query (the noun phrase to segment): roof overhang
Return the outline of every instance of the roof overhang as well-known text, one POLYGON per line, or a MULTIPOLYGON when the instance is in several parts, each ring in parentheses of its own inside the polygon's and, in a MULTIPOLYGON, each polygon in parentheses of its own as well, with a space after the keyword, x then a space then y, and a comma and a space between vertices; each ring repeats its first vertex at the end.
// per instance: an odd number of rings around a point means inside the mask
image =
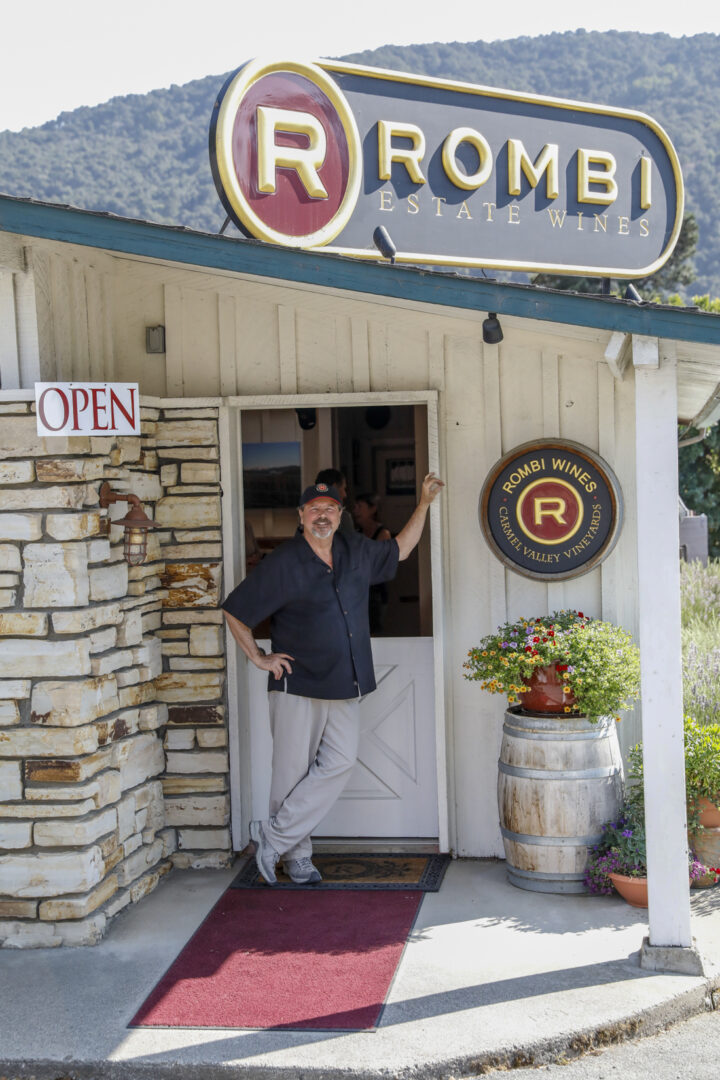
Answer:
POLYGON ((501 315, 590 328, 603 331, 671 340, 678 343, 677 354, 681 372, 680 413, 683 420, 718 418, 717 397, 720 384, 720 316, 692 308, 630 301, 608 296, 577 293, 413 267, 404 267, 270 245, 259 241, 202 232, 0 194, 0 231, 90 247, 110 252, 329 289, 476 312, 494 311, 501 315))

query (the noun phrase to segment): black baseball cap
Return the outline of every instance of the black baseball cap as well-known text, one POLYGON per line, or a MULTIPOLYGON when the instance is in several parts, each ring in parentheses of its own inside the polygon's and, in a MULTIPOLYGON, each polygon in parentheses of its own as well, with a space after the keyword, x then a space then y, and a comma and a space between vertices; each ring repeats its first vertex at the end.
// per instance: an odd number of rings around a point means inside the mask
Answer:
POLYGON ((321 498, 330 499, 342 506, 342 499, 336 487, 322 483, 317 483, 306 488, 302 494, 299 504, 300 508, 311 502, 321 498))

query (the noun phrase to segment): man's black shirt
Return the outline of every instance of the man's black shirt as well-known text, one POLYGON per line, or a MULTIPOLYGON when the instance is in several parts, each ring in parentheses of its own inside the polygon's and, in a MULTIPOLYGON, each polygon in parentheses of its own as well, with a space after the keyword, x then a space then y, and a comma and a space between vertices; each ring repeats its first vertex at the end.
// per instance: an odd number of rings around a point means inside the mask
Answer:
POLYGON ((396 540, 373 541, 359 533, 347 534, 335 532, 332 546, 333 569, 317 557, 299 529, 294 537, 267 556, 226 599, 222 606, 229 613, 251 628, 267 617, 271 618, 272 651, 292 655, 292 674, 278 681, 269 673, 268 690, 286 690, 290 694, 323 699, 348 699, 369 693, 376 687, 372 659, 368 611, 369 586, 393 579, 397 570, 399 551, 396 540))

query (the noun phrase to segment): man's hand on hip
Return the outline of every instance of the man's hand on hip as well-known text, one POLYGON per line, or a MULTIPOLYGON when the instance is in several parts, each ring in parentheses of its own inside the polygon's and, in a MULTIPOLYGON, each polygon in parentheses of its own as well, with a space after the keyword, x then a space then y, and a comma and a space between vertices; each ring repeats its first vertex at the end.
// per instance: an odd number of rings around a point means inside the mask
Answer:
POLYGON ((265 654, 261 653, 259 656, 250 658, 255 665, 259 669, 271 672, 276 680, 280 680, 284 678, 286 674, 292 674, 292 669, 290 661, 295 659, 288 654, 280 653, 275 653, 265 654))

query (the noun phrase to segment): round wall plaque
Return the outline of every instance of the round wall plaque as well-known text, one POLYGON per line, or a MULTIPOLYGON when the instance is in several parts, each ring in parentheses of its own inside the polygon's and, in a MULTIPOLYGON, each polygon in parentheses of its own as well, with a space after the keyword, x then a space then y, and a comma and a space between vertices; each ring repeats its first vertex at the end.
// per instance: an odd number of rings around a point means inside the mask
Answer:
POLYGON ((617 479, 608 465, 588 448, 571 441, 549 439, 523 444, 503 457, 490 472, 482 488, 479 506, 480 525, 495 556, 512 569, 530 578, 562 580, 584 574, 606 558, 617 540, 622 522, 622 495, 617 479))

